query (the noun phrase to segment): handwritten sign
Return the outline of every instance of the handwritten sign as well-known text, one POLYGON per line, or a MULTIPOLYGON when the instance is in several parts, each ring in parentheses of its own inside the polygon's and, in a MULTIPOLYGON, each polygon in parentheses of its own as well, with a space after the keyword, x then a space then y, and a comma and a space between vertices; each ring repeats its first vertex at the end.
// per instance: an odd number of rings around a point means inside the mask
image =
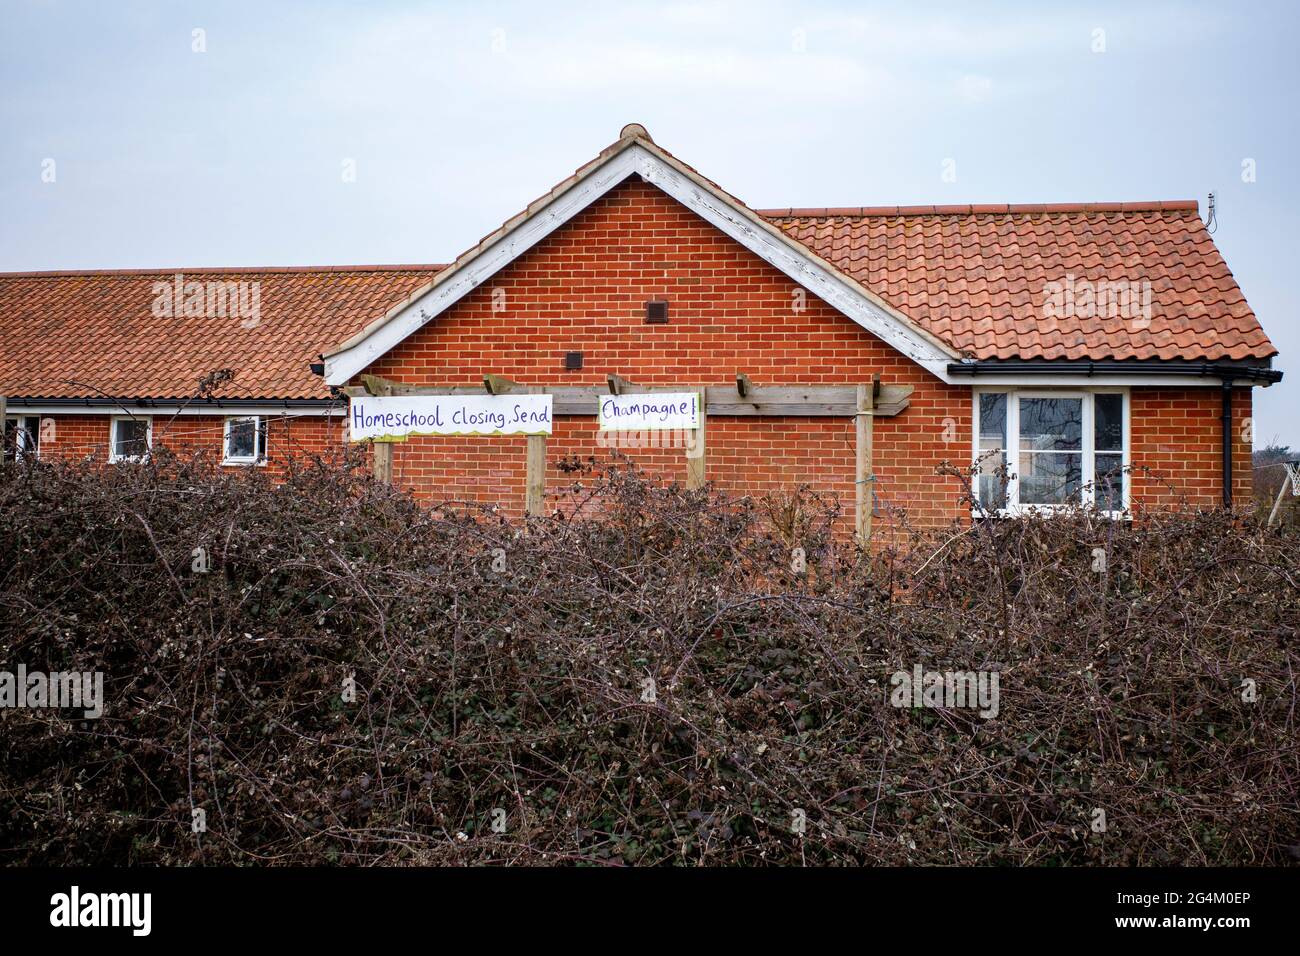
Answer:
POLYGON ((643 394, 600 396, 598 400, 599 429, 603 431, 619 430, 694 429, 699 427, 700 399, 698 393, 649 393, 643 394))
POLYGON ((552 396, 548 394, 482 395, 433 395, 352 397, 349 410, 349 437, 352 442, 371 440, 400 440, 411 435, 544 435, 552 433, 552 396))

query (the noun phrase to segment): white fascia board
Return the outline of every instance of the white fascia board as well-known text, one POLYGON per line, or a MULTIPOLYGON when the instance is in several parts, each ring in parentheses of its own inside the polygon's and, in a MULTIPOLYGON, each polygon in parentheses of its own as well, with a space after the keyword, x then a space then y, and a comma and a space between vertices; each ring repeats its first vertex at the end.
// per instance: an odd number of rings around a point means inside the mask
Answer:
POLYGON ((325 382, 340 387, 403 341, 633 174, 640 175, 799 284, 941 379, 947 380, 945 366, 958 356, 947 353, 854 287, 853 283, 777 232, 760 227, 732 203, 709 190, 637 142, 619 152, 541 208, 447 273, 447 277, 352 346, 325 359, 325 382))
POLYGON ((956 354, 939 348, 918 330, 910 327, 866 295, 841 273, 823 264, 806 248, 771 228, 758 224, 732 203, 708 190, 685 174, 643 148, 637 147, 639 174, 715 227, 913 361, 942 379, 946 374, 946 364, 955 360, 956 354))
POLYGON ((325 358, 325 382, 332 386, 345 386, 353 377, 478 287, 511 262, 528 251, 636 171, 635 147, 623 150, 517 225, 480 250, 466 262, 452 267, 444 281, 437 281, 425 294, 408 305, 351 347, 325 358))

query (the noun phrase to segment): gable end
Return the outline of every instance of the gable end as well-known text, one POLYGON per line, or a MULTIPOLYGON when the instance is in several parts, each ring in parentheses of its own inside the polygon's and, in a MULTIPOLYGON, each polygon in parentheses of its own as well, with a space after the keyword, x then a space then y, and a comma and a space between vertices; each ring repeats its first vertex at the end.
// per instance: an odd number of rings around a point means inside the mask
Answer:
POLYGON ((339 387, 344 384, 548 236, 630 176, 640 176, 896 350, 943 380, 948 363, 958 357, 952 350, 908 320, 843 273, 647 141, 633 135, 560 192, 514 220, 433 281, 428 288, 324 357, 326 383, 339 387))

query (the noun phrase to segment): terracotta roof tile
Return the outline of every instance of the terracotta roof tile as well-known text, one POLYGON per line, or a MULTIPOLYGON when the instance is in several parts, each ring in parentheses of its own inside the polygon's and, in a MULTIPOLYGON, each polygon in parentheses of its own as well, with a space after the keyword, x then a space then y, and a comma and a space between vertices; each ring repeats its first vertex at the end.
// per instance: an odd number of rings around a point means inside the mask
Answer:
MULTIPOLYGON (((972 357, 1064 359, 1260 359, 1276 353, 1198 216, 1194 200, 1156 203, 1006 204, 756 210, 759 215, 878 295, 931 334, 972 357), (1149 322, 1142 316, 1050 315, 1045 306, 1052 283, 1150 282, 1152 307, 1149 322)), ((200 378, 219 368, 233 368, 237 376, 216 394, 229 398, 323 398, 329 391, 307 366, 429 287, 444 265, 25 273, 0 274, 0 394, 37 398, 129 397, 182 398, 192 395, 200 378), (240 318, 154 317, 154 283, 171 282, 178 271, 188 279, 259 283, 261 318, 254 328, 245 328, 240 318)), ((572 176, 528 206, 533 209, 573 184, 572 176)))
POLYGON ((1147 203, 1118 203, 771 209, 756 212, 892 304, 920 326, 974 358, 1097 359, 1262 359, 1276 353, 1199 217, 1195 200, 1147 203), (1064 314, 1054 315, 1047 305, 1054 290, 1096 293, 1102 283, 1149 283, 1151 306, 1148 316, 1138 306, 1116 316, 1066 304, 1064 314))
POLYGON ((194 395, 200 378, 224 367, 235 371, 235 377, 213 394, 226 398, 322 398, 330 394, 322 379, 308 369, 318 354, 373 320, 433 277, 441 266, 311 267, 137 271, 0 273, 0 395, 36 398, 186 398, 194 395), (257 282, 260 318, 254 327, 244 328, 244 318, 227 310, 227 317, 155 317, 155 283, 172 283, 179 272, 190 282, 257 282))

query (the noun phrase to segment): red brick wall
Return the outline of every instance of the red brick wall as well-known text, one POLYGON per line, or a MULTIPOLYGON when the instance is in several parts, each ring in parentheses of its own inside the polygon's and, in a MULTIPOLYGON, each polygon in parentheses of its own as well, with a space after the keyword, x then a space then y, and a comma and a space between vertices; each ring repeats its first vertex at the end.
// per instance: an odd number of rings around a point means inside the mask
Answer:
MULTIPOLYGON (((1194 507, 1215 507, 1222 504, 1222 472, 1221 391, 1220 387, 1180 389, 1136 387, 1131 390, 1131 462, 1134 467, 1132 493, 1133 501, 1152 508, 1187 504, 1194 507)), ((1233 388, 1233 505, 1247 505, 1253 491, 1252 446, 1247 421, 1252 416, 1252 389, 1233 388)))
MULTIPOLYGON (((341 415, 331 420, 318 416, 292 416, 268 419, 267 467, 273 475, 282 475, 289 456, 326 453, 342 447, 343 421, 341 415)), ((103 462, 109 459, 110 415, 72 415, 42 415, 42 420, 53 419, 53 431, 43 430, 39 456, 45 460, 93 458, 103 462)), ((181 450, 203 450, 216 462, 223 456, 224 420, 222 416, 190 416, 176 417, 159 415, 153 417, 153 443, 181 450)), ((14 414, 22 414, 21 409, 15 409, 14 414)), ((228 468, 248 467, 236 465, 228 468)))
MULTIPOLYGON (((656 189, 633 179, 601 200, 372 366, 370 371, 416 386, 474 385, 488 371, 537 385, 604 385, 607 373, 618 373, 642 385, 692 387, 729 383, 742 371, 758 384, 860 384, 878 372, 885 382, 913 385, 911 405, 900 417, 876 419, 875 460, 880 504, 905 510, 913 523, 933 525, 961 517, 959 482, 934 475, 940 462, 968 463, 971 449, 971 389, 942 383, 811 294, 801 304, 789 279, 656 189), (652 297, 670 300, 670 324, 644 325, 643 303, 652 297), (566 351, 585 352, 584 370, 566 373, 561 362, 566 351)), ((731 493, 758 495, 804 483, 838 496, 850 516, 854 497, 854 428, 849 418, 709 418, 707 477, 731 493)), ((1135 503, 1211 507, 1220 503, 1219 389, 1133 388, 1130 419, 1135 503)), ((498 506, 515 515, 524 509, 524 437, 418 437, 395 446, 394 478, 426 501, 463 500, 498 506)), ((558 467, 569 456, 609 461, 610 451, 598 444, 595 418, 560 418, 548 443, 548 490, 554 494, 575 480, 558 467)), ((330 451, 341 442, 341 422, 299 417, 271 429, 271 468, 280 469, 287 453, 330 451)), ((57 441, 42 454, 107 455, 108 416, 56 416, 57 441)), ((221 418, 182 418, 169 428, 155 418, 155 441, 199 445, 220 456, 221 418)), ((1250 445, 1241 427, 1250 413, 1250 390, 1235 390, 1235 493, 1243 503, 1251 492, 1250 445)), ((623 452, 651 474, 684 480, 687 468, 683 449, 623 448, 623 452)))
POLYGON ((93 456, 100 460, 107 460, 109 440, 109 416, 93 415, 43 415, 41 420, 53 419, 53 429, 46 425, 40 441, 40 457, 49 460, 60 459, 71 460, 93 456))
MULTIPOLYGON (((641 385, 688 387, 732 383, 737 372, 746 372, 756 384, 857 384, 878 372, 887 383, 913 384, 912 405, 901 417, 877 419, 875 443, 880 501, 907 508, 913 520, 938 524, 958 516, 958 484, 933 474, 940 461, 969 458, 970 389, 945 385, 813 295, 796 312, 795 286, 788 278, 655 188, 636 180, 623 184, 368 369, 403 383, 426 386, 474 384, 487 370, 533 385, 604 385, 607 373, 618 373, 641 385), (670 300, 670 324, 644 325, 644 301, 660 296, 670 300), (561 365, 565 351, 585 352, 584 370, 566 373, 561 365)), ((837 492, 848 510, 854 497, 854 427, 851 419, 710 418, 707 442, 708 477, 730 492, 757 494, 805 481, 825 492, 837 492)), ((512 514, 523 510, 524 438, 419 437, 395 446, 394 478, 426 500, 463 499, 500 504, 512 514)), ((555 466, 566 455, 609 457, 597 444, 595 418, 560 419, 548 443, 548 490, 572 481, 555 466)), ((649 472, 685 480, 684 451, 630 450, 626 453, 649 472)))
MULTIPOLYGON (((533 385, 602 385, 610 372, 642 385, 684 387, 729 383, 742 370, 758 384, 857 384, 878 372, 887 383, 914 385, 911 406, 898 418, 876 419, 875 453, 879 502, 903 509, 916 524, 935 525, 963 516, 958 482, 934 475, 941 462, 969 463, 971 441, 970 388, 945 385, 820 300, 807 294, 804 310, 796 312, 793 282, 652 186, 633 179, 619 187, 373 365, 369 371, 419 387, 475 384, 488 370, 533 385), (670 325, 645 325, 642 304, 653 297, 670 300, 670 325), (585 352, 584 370, 566 373, 561 364, 565 351, 585 352)), ((803 483, 838 496, 850 515, 854 494, 854 433, 851 419, 709 418, 707 449, 708 478, 730 492, 757 495, 803 483)), ((1182 502, 1211 507, 1220 502, 1218 389, 1133 389, 1131 417, 1132 461, 1161 477, 1137 475, 1133 500, 1158 505, 1182 502)), ((524 438, 419 437, 395 446, 394 479, 426 501, 463 500, 499 505, 512 514, 524 508, 524 438)), ((559 419, 548 443, 548 492, 572 482, 556 465, 567 456, 610 458, 597 444, 594 418, 559 419)), ((684 452, 628 449, 626 454, 651 473, 685 479, 684 452)), ((1234 492, 1243 502, 1250 494, 1249 445, 1237 430, 1234 492)), ((1249 414, 1250 390, 1237 389, 1237 425, 1249 414)))

